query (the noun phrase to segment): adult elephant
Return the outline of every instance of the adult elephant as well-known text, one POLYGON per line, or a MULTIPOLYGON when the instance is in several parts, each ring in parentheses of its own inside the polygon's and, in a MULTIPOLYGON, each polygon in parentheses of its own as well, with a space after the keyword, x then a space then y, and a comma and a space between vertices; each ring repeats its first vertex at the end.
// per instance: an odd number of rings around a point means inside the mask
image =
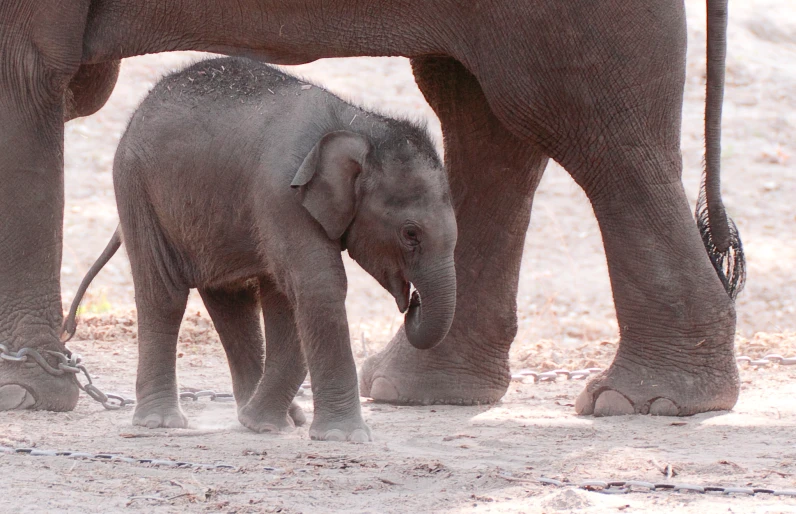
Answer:
MULTIPOLYGON (((93 112, 104 103, 115 81, 120 58, 169 50, 197 50, 244 55, 279 64, 299 64, 325 57, 397 55, 410 56, 417 83, 442 122, 446 155, 460 232, 456 253, 458 290, 456 315, 448 337, 438 348, 423 352, 410 348, 401 329, 385 351, 367 362, 361 381, 363 395, 400 403, 491 403, 503 397, 509 382, 508 351, 516 332, 516 297, 521 256, 534 193, 549 158, 556 159, 585 191, 600 222, 622 339, 612 366, 588 385, 575 406, 579 413, 600 415, 638 413, 681 415, 733 407, 740 389, 733 351, 735 279, 729 273, 738 244, 720 201, 718 168, 727 0, 707 0, 709 33, 707 129, 707 215, 700 217, 707 254, 681 184, 680 126, 685 72, 686 27, 683 0, 574 0, 567 2, 486 1, 463 4, 453 1, 281 0, 195 1, 117 0, 15 0, 0 6, 0 251, 0 337, 11 351, 24 347, 61 351, 57 336, 62 317, 59 290, 63 196, 63 120, 93 112)), ((78 394, 73 381, 14 363, 0 364, 0 408, 73 409, 78 394)))

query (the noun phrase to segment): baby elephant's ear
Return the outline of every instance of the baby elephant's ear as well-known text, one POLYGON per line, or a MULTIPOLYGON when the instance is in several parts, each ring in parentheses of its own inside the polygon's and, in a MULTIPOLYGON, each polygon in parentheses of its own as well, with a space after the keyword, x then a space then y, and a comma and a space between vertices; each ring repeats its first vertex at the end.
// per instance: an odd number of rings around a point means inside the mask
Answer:
POLYGON ((301 202, 306 209, 323 227, 329 238, 335 240, 340 238, 353 220, 355 214, 356 198, 355 182, 363 167, 370 145, 365 137, 355 133, 346 131, 336 131, 324 135, 305 158, 294 178, 291 187, 302 189, 301 202))

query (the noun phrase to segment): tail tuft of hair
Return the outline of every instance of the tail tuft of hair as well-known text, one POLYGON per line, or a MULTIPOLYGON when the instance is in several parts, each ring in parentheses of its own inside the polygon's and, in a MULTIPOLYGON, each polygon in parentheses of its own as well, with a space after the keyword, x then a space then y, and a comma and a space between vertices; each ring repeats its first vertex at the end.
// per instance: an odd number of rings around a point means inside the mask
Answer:
POLYGON ((742 242, 737 227, 732 219, 727 215, 730 236, 729 247, 723 252, 718 250, 714 242, 707 205, 705 185, 703 181, 695 211, 695 216, 700 235, 708 255, 726 291, 733 301, 744 288, 746 277, 746 265, 742 242))

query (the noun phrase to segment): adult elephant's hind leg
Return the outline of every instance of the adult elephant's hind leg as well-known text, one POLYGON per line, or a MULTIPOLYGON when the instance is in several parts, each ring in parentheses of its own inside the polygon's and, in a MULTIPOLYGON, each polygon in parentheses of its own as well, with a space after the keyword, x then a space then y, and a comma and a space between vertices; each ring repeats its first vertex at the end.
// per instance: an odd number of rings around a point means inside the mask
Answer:
POLYGON ((725 291, 705 252, 679 180, 669 184, 652 184, 646 181, 643 163, 636 161, 638 176, 611 186, 613 190, 592 199, 602 232, 613 290, 621 336, 616 356, 610 367, 588 385, 575 404, 579 414, 610 415, 632 414, 685 415, 732 408, 738 398, 739 384, 733 349, 735 318, 733 303, 725 291))
MULTIPOLYGON (((544 81, 539 84, 547 113, 557 113, 557 117, 534 121, 547 127, 545 146, 584 190, 594 208, 603 240, 621 337, 613 363, 603 374, 591 381, 575 403, 580 414, 609 415, 631 414, 682 415, 733 408, 739 393, 739 380, 734 355, 735 308, 707 255, 682 186, 681 117, 685 71, 685 20, 682 6, 651 2, 646 9, 617 10, 601 24, 588 22, 589 30, 572 32, 588 35, 590 43, 562 40, 559 47, 548 49, 549 60, 537 66, 544 81), (587 55, 589 64, 572 60, 562 67, 562 55, 587 55), (581 73, 594 62, 603 63, 604 73, 581 73), (644 26, 644 34, 632 31, 644 26)), ((512 105, 500 114, 509 117, 523 106, 512 105)), ((510 126, 520 128, 522 120, 514 119, 510 126)))
POLYGON ((456 404, 493 403, 504 395, 510 380, 508 352, 517 330, 516 299, 521 258, 534 193, 548 160, 540 150, 516 138, 505 129, 491 112, 476 79, 458 62, 449 58, 427 57, 412 60, 412 66, 419 87, 441 120, 444 138, 446 166, 449 172, 459 231, 455 255, 457 276, 457 306, 454 321, 446 339, 433 350, 417 350, 409 345, 401 328, 385 350, 365 362, 360 381, 362 394, 378 400, 396 403, 423 404, 441 403, 456 404))

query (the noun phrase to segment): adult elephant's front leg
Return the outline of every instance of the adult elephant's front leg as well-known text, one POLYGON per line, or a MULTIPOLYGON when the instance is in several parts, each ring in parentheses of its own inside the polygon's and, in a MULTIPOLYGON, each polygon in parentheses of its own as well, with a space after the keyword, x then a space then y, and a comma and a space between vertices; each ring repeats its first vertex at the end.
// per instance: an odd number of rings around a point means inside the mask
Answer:
POLYGON ((493 115, 476 80, 461 64, 451 58, 428 57, 411 60, 418 86, 441 120, 444 138, 446 166, 449 172, 459 232, 455 255, 457 276, 457 306, 454 321, 446 339, 433 350, 418 350, 409 346, 402 327, 385 350, 366 362, 361 377, 362 394, 382 401, 417 404, 447 403, 452 404, 493 403, 504 395, 510 380, 508 352, 517 330, 516 301, 521 257, 534 193, 548 160, 542 152, 510 134, 493 115))
MULTIPOLYGON (((63 165, 61 160, 63 124, 58 113, 53 113, 34 125, 18 118, 6 104, 0 107, 0 174, 0 288, 0 344, 5 345, 10 353, 30 347, 42 353, 53 367, 59 362, 47 354, 45 350, 64 351, 57 334, 62 318, 59 276, 60 272, 63 205, 63 165)), ((59 411, 72 410, 77 402, 78 392, 73 375, 53 376, 37 365, 0 359, 0 410, 33 408, 59 411)))
POLYGON ((31 348, 40 352, 52 367, 59 363, 48 351, 63 351, 58 335, 62 318, 60 287, 61 242, 63 219, 63 96, 69 81, 78 68, 82 49, 82 31, 89 1, 64 2, 22 0, 0 4, 0 16, 4 28, 0 32, 0 344, 4 345, 6 359, 0 359, 0 410, 32 408, 62 411, 74 409, 79 393, 73 374, 51 375, 29 358, 27 363, 15 362, 7 357, 23 348, 31 348))

